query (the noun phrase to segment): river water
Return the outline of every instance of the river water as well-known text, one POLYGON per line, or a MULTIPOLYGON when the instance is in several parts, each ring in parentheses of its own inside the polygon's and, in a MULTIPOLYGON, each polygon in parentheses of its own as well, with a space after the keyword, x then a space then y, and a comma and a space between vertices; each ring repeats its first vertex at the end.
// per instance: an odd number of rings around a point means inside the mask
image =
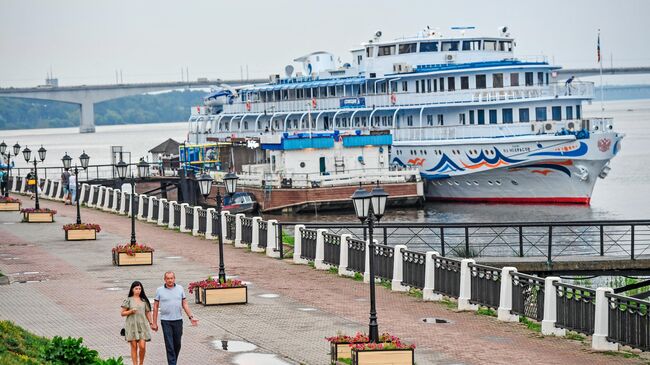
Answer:
MULTIPOLYGON (((415 222, 492 222, 621 219, 650 219, 650 169, 646 166, 650 161, 650 99, 605 102, 605 116, 614 118, 615 130, 627 134, 622 143, 622 150, 610 163, 611 170, 608 177, 597 182, 590 206, 548 205, 511 205, 444 203, 426 203, 423 208, 388 209, 384 221, 415 222)), ((123 146, 124 150, 131 152, 131 161, 136 161, 142 156, 146 156, 149 150, 168 138, 183 142, 187 135, 187 123, 175 123, 105 126, 98 126, 94 134, 78 134, 78 128, 20 130, 0 131, 0 138, 11 146, 17 142, 35 151, 42 144, 48 151, 44 166, 60 166, 60 159, 66 152, 75 159, 84 151, 91 156, 91 164, 110 164, 110 146, 123 146)), ((283 215, 282 220, 352 221, 353 213, 320 213, 314 214, 302 214, 298 216, 283 215)), ((599 102, 584 106, 585 117, 601 117, 599 102)), ((26 163, 19 154, 16 167, 25 167, 26 163)))

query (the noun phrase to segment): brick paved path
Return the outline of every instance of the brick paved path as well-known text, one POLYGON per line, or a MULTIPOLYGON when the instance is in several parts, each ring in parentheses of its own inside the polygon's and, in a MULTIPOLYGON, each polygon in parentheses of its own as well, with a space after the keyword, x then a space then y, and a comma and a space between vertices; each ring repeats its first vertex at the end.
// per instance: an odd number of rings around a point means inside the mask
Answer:
MULTIPOLYGON (((138 241, 152 245, 156 250, 153 267, 115 267, 111 265, 110 250, 115 244, 128 242, 131 233, 128 217, 82 208, 82 221, 102 225, 97 241, 65 242, 61 225, 75 221, 76 208, 45 200, 41 205, 59 210, 54 224, 22 224, 18 213, 0 212, 0 271, 11 276, 12 284, 0 286, 0 318, 10 320, 40 335, 82 336, 87 345, 98 350, 103 357, 122 356, 130 363, 128 346, 118 335, 123 322, 119 308, 132 280, 141 280, 150 298, 154 295, 156 287, 162 285, 162 274, 168 270, 175 270, 178 283, 183 285, 217 272, 218 252, 216 243, 139 221, 135 225, 138 241)), ((328 364, 328 345, 324 338, 339 331, 347 333, 367 329, 368 313, 368 285, 301 265, 295 265, 227 245, 225 249, 226 272, 250 283, 248 305, 205 307, 189 302, 200 323, 198 327, 185 326, 180 364, 328 364), (274 360, 253 360, 250 352, 234 353, 216 349, 213 340, 220 346, 222 339, 246 341, 258 346, 252 353, 275 354, 274 360), (279 294, 279 298, 262 298, 259 294, 279 294)), ((591 352, 589 343, 537 335, 519 324, 498 322, 493 318, 449 310, 443 304, 427 302, 378 287, 377 302, 380 332, 388 331, 417 344, 416 359, 417 364, 635 364, 643 361, 591 352), (426 324, 420 320, 426 317, 450 319, 451 324, 426 324)), ((165 364, 163 337, 159 331, 148 345, 147 364, 165 364)))

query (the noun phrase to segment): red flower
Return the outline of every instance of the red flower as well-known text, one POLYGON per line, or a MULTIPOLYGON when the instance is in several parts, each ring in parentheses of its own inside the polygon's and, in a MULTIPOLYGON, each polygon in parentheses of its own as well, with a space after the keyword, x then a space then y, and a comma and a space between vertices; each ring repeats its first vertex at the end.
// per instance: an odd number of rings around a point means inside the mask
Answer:
POLYGON ((41 208, 37 210, 38 209, 32 208, 23 208, 22 210, 21 208, 21 213, 49 213, 53 215, 57 213, 57 211, 53 209, 47 208, 41 208))
POLYGON ((135 256, 136 253, 155 252, 153 248, 145 245, 135 243, 137 244, 116 245, 112 250, 113 253, 125 253, 130 256, 135 256))
POLYGON ((93 229, 97 232, 101 232, 101 227, 97 224, 86 223, 83 223, 79 224, 68 224, 63 226, 63 230, 67 232, 67 231, 72 230, 76 230, 93 229))
POLYGON ((228 279, 224 282, 220 282, 216 280, 210 276, 205 280, 194 282, 189 283, 188 288, 189 294, 193 293, 194 289, 197 288, 209 289, 218 288, 227 288, 242 287, 246 286, 242 281, 233 279, 228 279))
POLYGON ((0 203, 18 203, 22 202, 20 200, 15 198, 9 197, 0 196, 0 203))

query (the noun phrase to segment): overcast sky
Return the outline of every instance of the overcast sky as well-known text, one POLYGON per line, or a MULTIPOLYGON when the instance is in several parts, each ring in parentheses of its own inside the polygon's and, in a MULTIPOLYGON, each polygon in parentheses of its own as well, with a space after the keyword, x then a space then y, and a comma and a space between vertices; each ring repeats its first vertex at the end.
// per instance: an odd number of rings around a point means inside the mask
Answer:
POLYGON ((169 81, 181 79, 181 69, 188 68, 190 79, 201 77, 228 79, 239 78, 242 69, 253 78, 265 78, 272 73, 280 73, 294 58, 315 50, 331 51, 346 61, 350 59, 348 50, 369 39, 376 30, 381 30, 387 39, 413 35, 428 25, 448 34, 450 26, 477 26, 476 35, 498 35, 498 26, 507 25, 517 42, 516 56, 547 55, 549 60, 566 67, 596 67, 596 32, 601 28, 601 46, 605 66, 609 66, 612 54, 614 66, 650 66, 650 1, 639 0, 599 1, 574 0, 516 1, 497 0, 485 1, 332 0, 328 1, 249 0, 245 1, 149 0, 112 1, 64 0, 0 0, 0 87, 41 85, 50 67, 62 85, 114 83, 116 70, 121 70, 124 82, 169 81))

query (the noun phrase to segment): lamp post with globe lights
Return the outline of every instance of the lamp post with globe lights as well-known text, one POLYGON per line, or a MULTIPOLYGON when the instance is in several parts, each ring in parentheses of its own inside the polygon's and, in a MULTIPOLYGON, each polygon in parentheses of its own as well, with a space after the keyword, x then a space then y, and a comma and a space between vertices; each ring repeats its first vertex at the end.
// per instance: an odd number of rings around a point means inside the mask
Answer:
POLYGON ((373 231, 375 219, 378 223, 384 214, 387 199, 389 195, 377 184, 378 185, 369 192, 362 188, 357 189, 351 197, 355 210, 355 212, 362 224, 367 222, 368 228, 368 236, 369 242, 368 246, 369 254, 370 304, 369 329, 369 336, 370 342, 377 343, 379 340, 379 335, 375 299, 375 286, 374 261, 375 247, 373 237, 373 231))
MULTIPOLYGON (((35 209, 38 210, 40 209, 38 192, 39 188, 39 181, 37 171, 37 164, 38 162, 35 154, 33 161, 34 168, 35 188, 35 209)), ((28 164, 30 161, 32 151, 27 147, 25 147, 22 152, 25 160, 28 164)), ((41 162, 45 161, 46 155, 46 150, 42 145, 38 151, 38 156, 41 162)))
MULTIPOLYGON (((130 183, 131 187, 130 202, 131 224, 131 237, 130 244, 134 245, 138 242, 136 241, 135 226, 135 218, 136 212, 134 212, 135 179, 132 173, 130 183)), ((118 175, 123 184, 127 176, 129 164, 126 164, 120 157, 120 161, 115 165, 118 175)), ((149 164, 142 159, 137 165, 138 170, 138 174, 140 178, 144 178, 148 177, 149 173, 149 164)))
MULTIPOLYGON (((222 283, 226 282, 226 278, 224 262, 223 247, 222 216, 222 208, 223 202, 219 187, 217 187, 217 194, 215 198, 216 202, 216 210, 218 223, 217 224, 217 232, 219 248, 219 282, 222 283)), ((213 180, 211 176, 205 173, 200 176, 198 180, 201 193, 207 201, 209 195, 211 191, 213 180)), ((226 192, 230 197, 236 191, 238 178, 236 174, 229 172, 222 178, 225 186, 226 192)))
MULTIPOLYGON (((76 220, 76 224, 81 224, 80 211, 80 198, 79 200, 80 195, 78 177, 78 167, 76 163, 74 167, 75 181, 75 189, 76 193, 75 195, 77 215, 76 220)), ((83 151, 82 155, 78 156, 82 167, 85 171, 87 169, 90 157, 83 151)), ((62 159, 63 165, 65 169, 70 169, 72 161, 72 158, 66 153, 62 159)))

